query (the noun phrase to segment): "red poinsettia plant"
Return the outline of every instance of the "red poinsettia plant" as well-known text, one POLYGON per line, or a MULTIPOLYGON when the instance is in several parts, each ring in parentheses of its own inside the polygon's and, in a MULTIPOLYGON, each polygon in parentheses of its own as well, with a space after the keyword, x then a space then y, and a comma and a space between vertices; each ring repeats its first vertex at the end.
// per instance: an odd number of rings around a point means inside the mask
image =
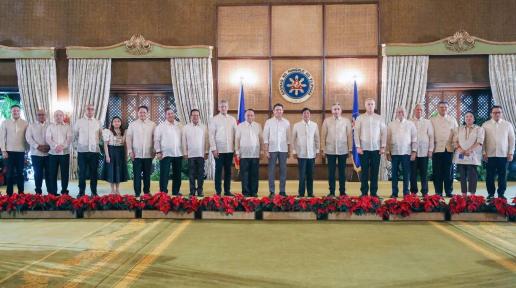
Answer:
POLYGON ((220 196, 216 195, 209 197, 204 197, 201 202, 201 208, 205 211, 215 211, 222 212, 228 215, 232 215, 236 211, 246 212, 249 213, 254 212, 257 210, 261 203, 260 199, 255 197, 245 197, 241 194, 235 194, 235 197, 225 196, 220 196))
POLYGON ((198 210, 200 206, 200 201, 195 197, 174 196, 170 197, 167 193, 161 192, 151 195, 144 195, 141 199, 142 204, 142 208, 148 210, 158 210, 167 215, 170 211, 177 212, 181 212, 192 213, 198 210))
POLYGON ((82 211, 91 210, 134 210, 142 208, 142 202, 138 201, 135 196, 130 195, 108 194, 110 195, 96 196, 92 197, 85 195, 73 200, 73 206, 74 210, 82 212, 82 211))
POLYGON ((55 196, 55 195, 26 194, 25 194, 14 194, 10 196, 4 195, 0 196, 0 211, 13 212, 30 211, 28 210, 41 211, 60 211, 73 210, 72 202, 73 198, 68 195, 55 196))
POLYGON ((258 210, 261 211, 286 212, 313 212, 317 214, 323 214, 327 211, 322 205, 322 199, 313 197, 314 198, 298 198, 294 196, 285 196, 277 195, 272 198, 268 197, 261 198, 260 203, 258 210))
POLYGON ((515 217, 516 213, 514 205, 508 204, 506 199, 502 198, 495 198, 488 201, 482 196, 472 195, 464 196, 460 195, 456 195, 452 197, 449 203, 449 207, 451 214, 468 213, 482 212, 491 213, 498 213, 501 215, 511 218, 515 217))
POLYGON ((341 196, 337 197, 325 197, 321 198, 320 211, 325 211, 325 213, 343 212, 347 212, 351 214, 361 215, 373 213, 374 215, 381 206, 381 201, 378 197, 368 196, 341 196))
POLYGON ((447 206, 442 196, 436 195, 427 195, 422 199, 412 193, 403 197, 402 199, 392 198, 385 200, 381 208, 378 212, 378 214, 385 218, 391 215, 395 215, 403 217, 406 217, 415 212, 442 212, 446 211, 447 206))

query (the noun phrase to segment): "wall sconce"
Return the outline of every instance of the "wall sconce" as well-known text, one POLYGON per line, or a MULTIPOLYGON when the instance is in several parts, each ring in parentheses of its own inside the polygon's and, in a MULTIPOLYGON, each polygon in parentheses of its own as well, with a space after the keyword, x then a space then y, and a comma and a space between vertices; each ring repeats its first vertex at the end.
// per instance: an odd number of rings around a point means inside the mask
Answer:
POLYGON ((357 70, 343 70, 338 74, 337 79, 338 82, 344 85, 353 84, 354 81, 357 81, 357 85, 362 84, 364 80, 363 76, 361 72, 357 70))
POLYGON ((232 75, 230 79, 231 79, 231 84, 237 86, 241 84, 242 83, 247 86, 256 84, 257 80, 256 76, 253 72, 252 70, 243 68, 245 69, 237 69, 232 75))

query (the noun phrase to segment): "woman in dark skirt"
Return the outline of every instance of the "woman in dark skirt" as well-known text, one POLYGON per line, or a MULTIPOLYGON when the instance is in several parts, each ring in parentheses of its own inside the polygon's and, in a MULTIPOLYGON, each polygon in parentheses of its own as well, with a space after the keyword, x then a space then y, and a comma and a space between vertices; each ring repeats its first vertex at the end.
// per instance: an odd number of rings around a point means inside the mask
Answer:
POLYGON ((111 184, 111 193, 115 194, 119 194, 119 183, 128 181, 127 162, 125 148, 125 140, 124 129, 121 127, 122 121, 120 117, 116 116, 112 118, 109 129, 104 129, 103 133, 105 160, 103 175, 103 179, 111 184))

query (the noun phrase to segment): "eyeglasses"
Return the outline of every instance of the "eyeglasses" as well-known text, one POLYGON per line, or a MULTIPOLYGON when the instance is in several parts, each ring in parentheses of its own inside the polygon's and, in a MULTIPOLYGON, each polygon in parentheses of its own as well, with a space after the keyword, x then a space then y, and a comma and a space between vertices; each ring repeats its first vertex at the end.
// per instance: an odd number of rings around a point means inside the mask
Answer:
POLYGON ((500 114, 503 112, 499 111, 493 111, 492 114, 500 114))

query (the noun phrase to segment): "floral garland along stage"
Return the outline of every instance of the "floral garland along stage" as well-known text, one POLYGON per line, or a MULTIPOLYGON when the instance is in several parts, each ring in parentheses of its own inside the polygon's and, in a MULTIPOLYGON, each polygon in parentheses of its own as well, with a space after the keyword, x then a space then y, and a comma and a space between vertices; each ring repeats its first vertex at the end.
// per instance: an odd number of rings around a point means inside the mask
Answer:
POLYGON ((391 215, 405 217, 418 212, 448 212, 452 214, 469 213, 496 213, 512 220, 516 219, 516 197, 509 203, 504 198, 495 198, 487 201, 483 196, 472 195, 468 196, 454 195, 447 204, 441 196, 435 195, 427 196, 423 198, 413 195, 408 195, 403 198, 390 198, 383 201, 379 198, 370 196, 360 197, 353 196, 301 198, 293 196, 283 196, 277 195, 272 198, 266 197, 259 198, 253 197, 245 197, 239 193, 234 196, 212 196, 201 198, 194 197, 174 196, 159 192, 153 195, 144 195, 139 199, 131 195, 119 195, 113 194, 93 197, 85 196, 74 198, 68 195, 55 196, 51 195, 24 194, 0 195, 0 212, 12 213, 28 211, 70 211, 77 212, 105 210, 158 210, 165 214, 170 212, 193 213, 200 211, 215 211, 230 215, 237 211, 250 213, 267 211, 276 212, 312 212, 320 216, 342 212, 356 215, 375 214, 387 219, 391 215))

